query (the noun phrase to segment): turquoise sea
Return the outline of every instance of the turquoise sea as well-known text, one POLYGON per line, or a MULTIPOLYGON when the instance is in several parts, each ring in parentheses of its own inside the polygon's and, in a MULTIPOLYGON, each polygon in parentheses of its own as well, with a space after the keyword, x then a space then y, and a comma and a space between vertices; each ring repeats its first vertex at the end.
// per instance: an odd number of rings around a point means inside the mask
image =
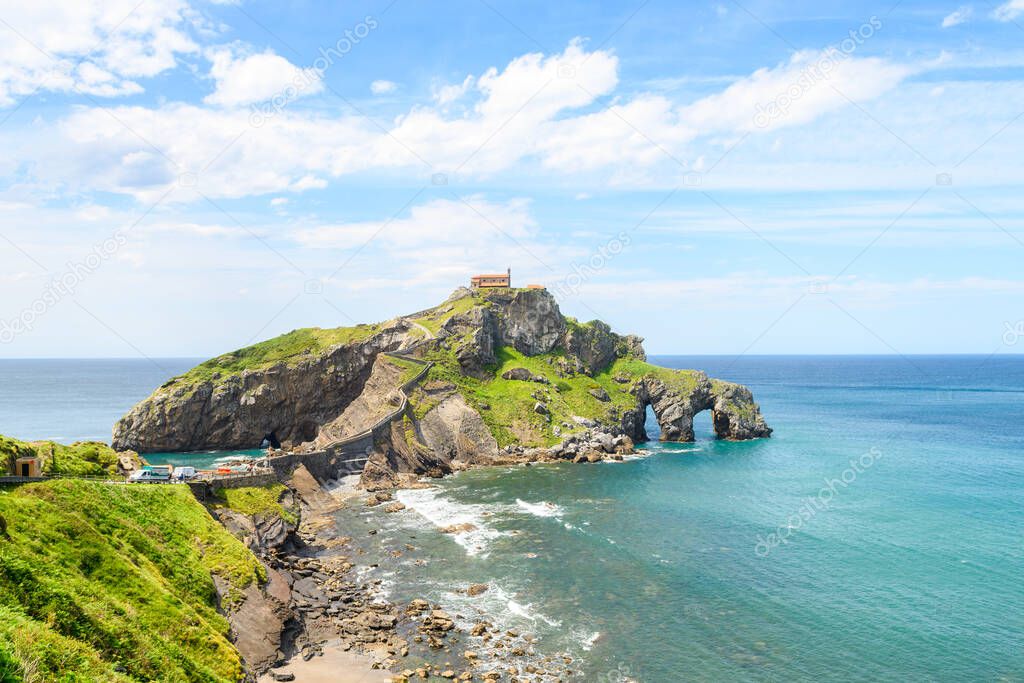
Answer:
MULTIPOLYGON (((548 465, 471 471, 442 480, 436 488, 399 493, 408 510, 393 514, 359 506, 337 513, 340 526, 366 554, 359 559, 394 601, 426 596, 468 622, 481 618, 538 636, 537 651, 569 654, 587 681, 1024 681, 1024 357, 659 357, 651 360, 674 367, 693 367, 751 386, 775 434, 772 439, 746 443, 715 442, 707 414, 699 418, 697 444, 645 444, 646 455, 620 463, 548 465), (454 591, 471 583, 489 583, 491 590, 473 599, 454 591), (477 530, 457 535, 440 533, 439 527, 469 521, 477 530)), ((0 361, 0 432, 23 438, 103 438, 121 413, 169 376, 125 361, 0 361)))

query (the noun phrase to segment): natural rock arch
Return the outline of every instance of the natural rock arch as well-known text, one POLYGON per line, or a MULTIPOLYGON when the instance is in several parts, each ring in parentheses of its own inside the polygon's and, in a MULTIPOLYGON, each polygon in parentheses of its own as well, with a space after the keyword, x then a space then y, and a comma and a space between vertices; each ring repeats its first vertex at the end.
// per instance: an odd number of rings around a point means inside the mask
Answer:
POLYGON ((710 379, 703 373, 694 373, 694 381, 687 387, 671 386, 664 381, 654 377, 646 377, 636 385, 638 408, 632 419, 626 421, 634 439, 646 439, 644 424, 648 405, 652 408, 659 425, 661 441, 690 442, 695 440, 693 421, 695 415, 706 410, 711 410, 714 430, 717 438, 725 440, 746 440, 771 436, 772 431, 766 424, 750 391, 742 385, 710 379))

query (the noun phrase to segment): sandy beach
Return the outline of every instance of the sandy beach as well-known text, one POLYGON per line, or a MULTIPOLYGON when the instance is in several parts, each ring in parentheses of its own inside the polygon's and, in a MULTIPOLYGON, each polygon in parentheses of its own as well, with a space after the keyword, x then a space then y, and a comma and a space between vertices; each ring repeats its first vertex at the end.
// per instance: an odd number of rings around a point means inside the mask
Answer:
MULTIPOLYGON (((304 662, 301 657, 296 657, 285 666, 272 671, 277 674, 292 673, 296 683, 390 683, 392 675, 385 671, 373 669, 372 665, 374 661, 372 657, 344 651, 340 646, 324 646, 322 655, 314 657, 304 662)), ((268 672, 258 679, 259 683, 274 683, 275 679, 268 672)))

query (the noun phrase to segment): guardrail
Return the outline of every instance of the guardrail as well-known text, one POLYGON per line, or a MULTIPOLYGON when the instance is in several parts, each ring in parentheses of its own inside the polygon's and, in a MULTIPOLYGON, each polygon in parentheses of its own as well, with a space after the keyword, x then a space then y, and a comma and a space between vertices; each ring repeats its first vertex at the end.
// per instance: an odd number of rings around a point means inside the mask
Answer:
POLYGON ((105 483, 125 483, 125 478, 121 477, 113 477, 102 475, 80 475, 61 473, 44 473, 43 475, 32 477, 28 477, 16 475, 0 475, 0 484, 7 483, 24 483, 39 482, 57 480, 81 480, 105 483))
MULTIPOLYGON (((358 433, 330 442, 323 447, 323 452, 339 448, 365 439, 376 432, 379 428, 392 421, 400 415, 404 413, 408 406, 408 397, 406 393, 425 376, 432 366, 433 362, 394 352, 383 352, 384 355, 416 363, 422 365, 421 369, 415 376, 408 380, 399 387, 398 391, 402 399, 401 403, 397 408, 381 418, 370 427, 358 433)), ((289 457, 287 456, 275 456, 279 457, 289 457)))
POLYGON ((368 460, 373 437, 378 430, 404 413, 409 405, 408 391, 425 377, 434 362, 411 356, 411 352, 420 346, 418 342, 404 352, 381 352, 387 356, 417 364, 422 367, 415 375, 398 387, 398 393, 401 398, 401 404, 373 423, 370 427, 355 434, 345 436, 330 442, 318 450, 269 456, 264 460, 266 464, 251 471, 220 474, 204 474, 188 482, 197 493, 201 488, 205 497, 205 486, 215 487, 223 485, 230 487, 253 481, 258 482, 268 478, 285 476, 301 463, 312 469, 334 473, 345 470, 349 473, 358 473, 368 460), (345 453, 345 448, 360 444, 359 456, 339 459, 356 453, 345 453))

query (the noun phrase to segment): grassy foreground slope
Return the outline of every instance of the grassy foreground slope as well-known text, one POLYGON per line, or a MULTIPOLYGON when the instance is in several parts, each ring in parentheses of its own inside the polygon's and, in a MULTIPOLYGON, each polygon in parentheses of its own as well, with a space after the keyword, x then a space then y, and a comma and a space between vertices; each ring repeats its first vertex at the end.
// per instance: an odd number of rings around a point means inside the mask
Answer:
POLYGON ((243 678, 242 660, 229 640, 229 623, 219 612, 213 573, 228 586, 225 608, 237 601, 243 588, 266 577, 256 558, 209 515, 184 486, 133 486, 69 480, 60 480, 0 489, 0 513, 6 524, 6 535, 0 533, 0 681, 237 681, 243 678))

